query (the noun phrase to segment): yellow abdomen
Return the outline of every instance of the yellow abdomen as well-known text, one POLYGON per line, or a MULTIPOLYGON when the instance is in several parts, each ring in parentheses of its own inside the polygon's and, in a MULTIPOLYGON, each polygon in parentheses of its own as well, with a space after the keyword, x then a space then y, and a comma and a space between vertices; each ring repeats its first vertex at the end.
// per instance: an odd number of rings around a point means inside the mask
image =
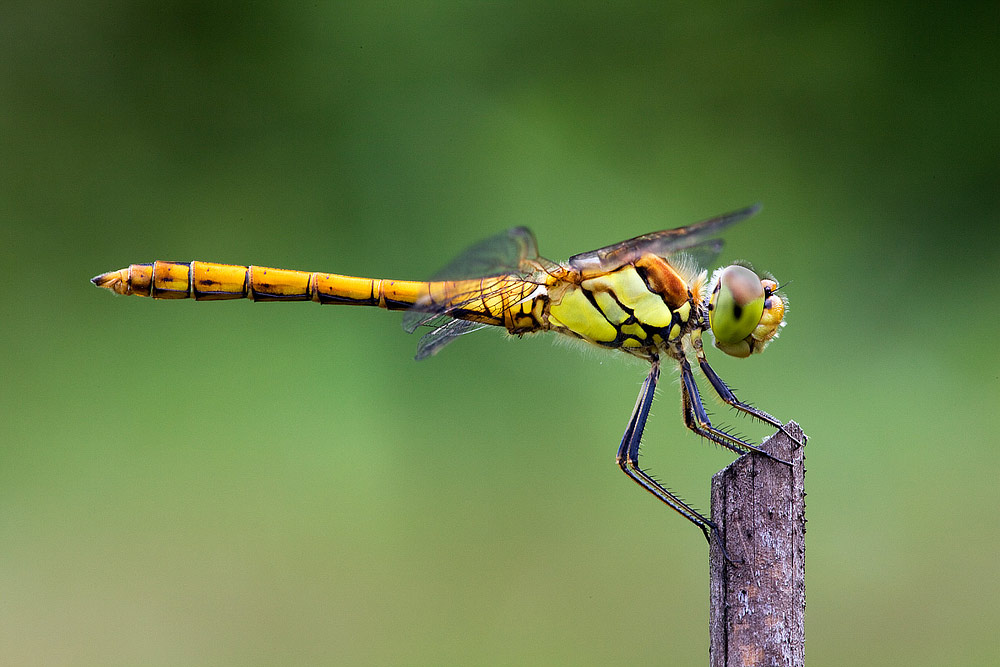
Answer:
POLYGON ((323 304, 360 305, 375 306, 391 310, 415 310, 445 314, 453 318, 506 327, 523 333, 537 328, 533 320, 524 318, 532 313, 532 296, 539 286, 514 276, 501 276, 462 280, 425 282, 367 278, 253 266, 239 266, 197 261, 189 262, 156 261, 148 264, 137 264, 92 278, 92 283, 123 295, 134 295, 165 299, 225 300, 246 298, 256 301, 312 301, 323 304))

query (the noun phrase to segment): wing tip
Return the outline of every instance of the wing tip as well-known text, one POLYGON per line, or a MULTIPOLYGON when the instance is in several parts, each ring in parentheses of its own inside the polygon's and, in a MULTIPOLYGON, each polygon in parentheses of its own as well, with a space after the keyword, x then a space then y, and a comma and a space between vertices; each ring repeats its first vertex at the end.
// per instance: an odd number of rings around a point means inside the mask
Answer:
POLYGON ((741 209, 732 212, 724 216, 726 218, 738 220, 746 219, 755 215, 761 211, 763 207, 763 203, 759 201, 751 204, 741 209))

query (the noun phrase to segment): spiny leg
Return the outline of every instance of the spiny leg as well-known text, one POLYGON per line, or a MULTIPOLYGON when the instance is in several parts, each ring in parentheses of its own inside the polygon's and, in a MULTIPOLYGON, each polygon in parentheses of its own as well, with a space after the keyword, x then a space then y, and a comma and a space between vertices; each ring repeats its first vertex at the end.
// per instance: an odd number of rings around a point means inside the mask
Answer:
POLYGON ((638 457, 641 439, 654 394, 659 374, 659 360, 654 359, 650 373, 644 381, 618 451, 616 463, 630 478, 701 529, 710 543, 714 534, 726 560, 733 563, 725 548, 716 524, 704 516, 665 488, 639 467, 638 457))
POLYGON ((739 400, 728 386, 709 365, 704 351, 700 335, 692 335, 692 345, 695 351, 702 372, 722 401, 734 408, 759 420, 777 428, 799 446, 803 444, 794 436, 786 431, 782 422, 769 414, 749 404, 739 400))
POLYGON ((682 348, 678 345, 672 352, 672 356, 677 360, 680 369, 682 382, 682 406, 687 427, 699 435, 711 441, 721 445, 739 454, 753 451, 777 461, 790 465, 790 463, 774 456, 732 434, 713 426, 703 405, 690 365, 682 348))

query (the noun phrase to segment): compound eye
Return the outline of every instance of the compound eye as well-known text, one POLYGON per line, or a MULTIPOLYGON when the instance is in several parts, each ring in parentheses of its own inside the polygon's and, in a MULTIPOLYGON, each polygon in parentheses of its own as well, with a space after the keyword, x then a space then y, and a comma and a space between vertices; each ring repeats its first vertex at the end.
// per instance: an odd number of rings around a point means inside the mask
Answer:
POLYGON ((731 344, 742 340, 749 336, 760 322, 764 309, 765 291, 760 278, 752 271, 740 265, 731 265, 723 270, 711 296, 709 312, 710 325, 717 342, 724 344, 731 344))

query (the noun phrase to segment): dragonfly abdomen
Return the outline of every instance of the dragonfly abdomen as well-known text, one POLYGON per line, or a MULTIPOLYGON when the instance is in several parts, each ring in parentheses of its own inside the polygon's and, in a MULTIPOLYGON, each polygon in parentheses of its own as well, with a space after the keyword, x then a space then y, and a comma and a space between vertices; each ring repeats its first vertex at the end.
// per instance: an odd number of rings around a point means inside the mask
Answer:
POLYGON ((428 283, 421 282, 366 278, 254 266, 239 266, 197 261, 191 262, 156 261, 148 264, 134 264, 129 267, 97 276, 91 282, 120 294, 166 299, 224 300, 245 298, 257 301, 312 301, 323 303, 376 306, 392 310, 405 310, 428 294, 428 283))
POLYGON ((240 266, 198 261, 188 262, 156 261, 148 264, 133 264, 126 268, 99 275, 91 282, 120 294, 166 299, 225 300, 243 298, 257 301, 311 301, 324 304, 375 306, 390 310, 411 310, 446 313, 449 317, 504 327, 522 332, 539 328, 532 316, 530 297, 538 286, 507 276, 465 280, 428 282, 368 278, 254 266, 240 266), (527 300, 521 309, 516 306, 527 300))

